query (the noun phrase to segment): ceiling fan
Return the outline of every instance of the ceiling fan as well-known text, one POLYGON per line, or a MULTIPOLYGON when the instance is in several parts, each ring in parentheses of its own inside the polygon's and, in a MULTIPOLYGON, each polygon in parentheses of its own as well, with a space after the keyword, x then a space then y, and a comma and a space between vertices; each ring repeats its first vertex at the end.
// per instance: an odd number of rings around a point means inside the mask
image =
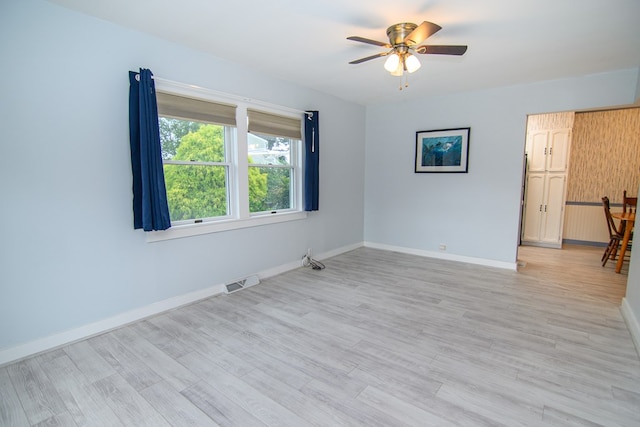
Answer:
POLYGON ((413 23, 401 23, 390 26, 386 32, 389 39, 388 43, 357 36, 346 37, 350 40, 370 44, 390 49, 390 50, 349 62, 349 64, 357 64, 381 57, 388 56, 384 66, 393 76, 403 76, 404 72, 412 73, 418 69, 421 65, 415 54, 463 55, 467 49, 466 45, 418 45, 441 29, 439 25, 424 20, 419 26, 413 23))

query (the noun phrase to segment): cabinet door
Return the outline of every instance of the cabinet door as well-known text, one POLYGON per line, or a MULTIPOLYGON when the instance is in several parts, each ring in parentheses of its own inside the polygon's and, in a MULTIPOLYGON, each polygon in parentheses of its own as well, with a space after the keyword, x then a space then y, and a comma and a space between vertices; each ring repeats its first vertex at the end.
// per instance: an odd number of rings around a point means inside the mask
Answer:
POLYGON ((562 232, 564 213, 564 203, 566 176, 563 174, 557 174, 555 175, 549 174, 545 180, 543 215, 543 222, 541 226, 540 241, 547 243, 552 243, 561 245, 562 239, 562 232))
POLYGON ((542 172, 546 170, 547 164, 547 151, 548 131, 533 131, 528 134, 528 147, 527 152, 528 156, 528 168, 529 172, 542 172))
POLYGON ((526 189, 522 238, 523 241, 536 241, 540 240, 540 232, 544 197, 545 178, 545 174, 528 174, 526 182, 526 189))
POLYGON ((567 170, 570 138, 570 129, 563 129, 559 130, 553 130, 549 132, 547 166, 547 170, 553 172, 563 172, 567 170))

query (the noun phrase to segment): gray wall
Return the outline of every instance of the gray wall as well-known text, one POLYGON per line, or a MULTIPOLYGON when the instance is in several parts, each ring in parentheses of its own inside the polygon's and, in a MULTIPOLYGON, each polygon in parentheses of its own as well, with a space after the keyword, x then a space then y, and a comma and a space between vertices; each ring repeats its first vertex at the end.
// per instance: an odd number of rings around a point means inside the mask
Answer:
POLYGON ((364 135, 366 114, 364 107, 281 81, 248 69, 38 0, 9 0, 0 4, 0 51, 3 57, 0 84, 0 123, 2 129, 0 247, 0 349, 57 334, 177 296, 298 261, 310 246, 316 255, 363 242, 364 135), (149 68, 159 77, 302 110, 320 110, 321 154, 320 211, 303 220, 147 244, 145 233, 132 227, 128 116, 128 70, 149 68))

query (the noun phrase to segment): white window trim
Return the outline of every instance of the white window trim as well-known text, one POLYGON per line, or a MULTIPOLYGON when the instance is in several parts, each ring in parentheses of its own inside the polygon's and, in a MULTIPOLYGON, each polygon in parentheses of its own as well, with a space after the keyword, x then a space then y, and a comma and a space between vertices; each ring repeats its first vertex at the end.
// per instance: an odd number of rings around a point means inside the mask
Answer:
POLYGON ((145 233, 147 237, 147 242, 154 242, 194 236, 233 230, 244 228, 260 226, 305 219, 307 218, 307 212, 303 211, 299 211, 291 212, 287 211, 282 213, 273 214, 257 215, 244 219, 227 219, 223 220, 173 226, 167 230, 159 231, 153 231, 145 233))
MULTIPOLYGON (((302 153, 303 149, 302 144, 290 145, 290 159, 292 160, 289 165, 247 165, 248 168, 254 167, 255 168, 270 168, 287 169, 291 170, 291 176, 290 176, 293 186, 292 190, 296 191, 293 195, 291 208, 281 210, 276 213, 287 213, 296 212, 302 210, 303 202, 302 157, 302 153)), ((263 211, 261 212, 249 212, 249 216, 254 217, 264 215, 269 215, 275 212, 263 211)))
MULTIPOLYGON (((249 200, 238 200, 237 194, 248 194, 248 175, 243 177, 239 174, 229 177, 229 191, 235 194, 230 199, 230 214, 235 217, 196 223, 173 225, 169 229, 161 231, 154 231, 145 233, 147 242, 155 242, 252 227, 306 219, 309 213, 302 210, 302 167, 297 167, 296 177, 301 185, 297 185, 296 204, 295 209, 272 213, 259 213, 249 214, 249 200)), ((251 99, 240 97, 195 86, 154 77, 155 86, 157 90, 219 102, 231 103, 237 106, 236 111, 236 143, 231 152, 231 162, 235 164, 235 168, 242 170, 248 170, 248 160, 246 155, 238 155, 247 152, 247 109, 252 108, 293 117, 300 117, 303 111, 282 107, 251 99)), ((298 165, 302 164, 301 153, 298 153, 298 165)))

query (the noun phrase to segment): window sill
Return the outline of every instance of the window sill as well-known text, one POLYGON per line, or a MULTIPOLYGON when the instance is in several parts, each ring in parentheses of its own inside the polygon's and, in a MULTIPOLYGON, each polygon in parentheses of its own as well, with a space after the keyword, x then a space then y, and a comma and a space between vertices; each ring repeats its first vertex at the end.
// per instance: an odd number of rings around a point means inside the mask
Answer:
POLYGON ((269 215, 257 216, 245 219, 238 219, 208 222, 204 223, 190 224, 175 226, 163 231, 154 231, 145 233, 147 238, 148 243, 181 238, 213 233, 258 226, 285 222, 299 220, 307 218, 307 212, 303 211, 283 213, 269 215))

